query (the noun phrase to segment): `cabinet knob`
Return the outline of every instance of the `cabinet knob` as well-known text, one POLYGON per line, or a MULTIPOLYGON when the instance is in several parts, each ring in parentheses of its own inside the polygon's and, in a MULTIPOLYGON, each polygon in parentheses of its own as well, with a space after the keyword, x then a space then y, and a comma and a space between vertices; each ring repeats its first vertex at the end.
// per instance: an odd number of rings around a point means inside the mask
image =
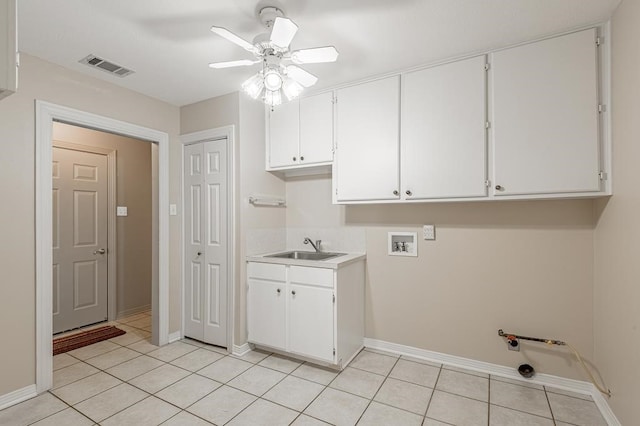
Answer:
POLYGON ((293 156, 295 157, 292 157, 293 161, 296 161, 297 157, 293 156))
POLYGON ((279 287, 277 290, 278 295, 279 294, 281 293, 281 289, 279 287))
POLYGON ((296 294, 295 290, 292 290, 291 294, 295 296, 296 294))
POLYGON ((394 193, 392 194, 397 196, 399 193, 399 191, 398 190, 394 190, 393 192, 394 193))
POLYGON ((199 251, 197 252, 197 256, 199 256, 203 254, 201 253, 203 252, 199 251))
POLYGON ((503 187, 501 185, 497 185, 496 184, 495 189, 499 191, 503 190, 503 187))
POLYGON ((302 155, 300 158, 300 161, 304 161, 304 157, 302 155))
POLYGON ((408 190, 405 192, 407 196, 411 196, 412 194, 413 193, 409 190, 408 190))

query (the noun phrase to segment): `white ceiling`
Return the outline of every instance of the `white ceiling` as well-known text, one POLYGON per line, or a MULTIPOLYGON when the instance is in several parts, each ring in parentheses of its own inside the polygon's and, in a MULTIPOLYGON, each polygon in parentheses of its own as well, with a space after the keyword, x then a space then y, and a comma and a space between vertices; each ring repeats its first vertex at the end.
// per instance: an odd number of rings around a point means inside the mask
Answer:
POLYGON ((335 45, 340 53, 337 63, 306 65, 306 69, 321 78, 317 86, 321 88, 474 52, 487 50, 607 20, 621 0, 273 0, 37 0, 19 0, 19 50, 24 52, 179 106, 192 103, 238 90, 240 84, 257 70, 259 66, 222 70, 209 69, 208 62, 252 58, 249 53, 210 32, 210 25, 223 26, 250 41, 264 29, 256 17, 256 10, 265 5, 279 6, 300 28, 291 49, 335 45), (135 74, 121 79, 77 62, 91 53, 133 70, 135 74))

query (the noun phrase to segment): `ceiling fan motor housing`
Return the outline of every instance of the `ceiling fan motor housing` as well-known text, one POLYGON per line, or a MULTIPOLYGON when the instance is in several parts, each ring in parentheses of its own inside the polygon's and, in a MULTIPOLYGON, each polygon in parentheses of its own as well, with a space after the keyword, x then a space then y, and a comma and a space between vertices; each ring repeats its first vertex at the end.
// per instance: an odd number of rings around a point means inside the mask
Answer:
POLYGON ((259 12, 259 17, 261 22, 269 29, 273 26, 274 22, 277 17, 284 17, 284 12, 280 9, 276 7, 269 6, 262 8, 259 12))

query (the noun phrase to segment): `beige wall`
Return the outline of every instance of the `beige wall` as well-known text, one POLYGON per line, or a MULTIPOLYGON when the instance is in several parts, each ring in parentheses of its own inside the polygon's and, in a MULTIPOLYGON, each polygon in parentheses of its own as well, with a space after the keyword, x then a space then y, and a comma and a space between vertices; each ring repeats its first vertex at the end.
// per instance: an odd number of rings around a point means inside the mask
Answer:
POLYGON ((266 228, 285 228, 285 214, 283 209, 257 209, 248 203, 249 196, 257 194, 283 197, 285 192, 284 182, 264 170, 265 148, 265 122, 264 105, 236 92, 190 105, 181 108, 181 134, 185 134, 234 124, 236 137, 234 154, 235 158, 236 218, 236 265, 235 269, 236 279, 234 286, 235 300, 234 343, 239 344, 246 343, 246 290, 245 263, 247 234, 250 230, 266 228))
MULTIPOLYGON (((0 132, 3 151, 0 157, 0 192, 4 199, 0 206, 0 269, 3 283, 0 287, 0 324, 11 325, 4 328, 4 337, 15 350, 0 352, 0 396, 35 383, 35 235, 34 222, 35 172, 34 101, 38 99, 167 132, 170 138, 170 158, 181 158, 178 141, 179 125, 179 112, 178 108, 120 87, 70 71, 23 53, 21 59, 19 92, 0 101, 0 132)), ((179 279, 180 217, 172 217, 170 224, 170 300, 180 300, 179 279)), ((180 160, 170 163, 170 200, 175 203, 179 198, 180 160)), ((179 314, 173 309, 170 314, 170 332, 180 328, 179 314)))
POLYGON ((117 274, 116 306, 118 317, 151 307, 152 263, 152 205, 151 146, 150 142, 79 127, 62 123, 53 123, 53 140, 116 150, 117 155, 116 164, 116 204, 128 207, 128 216, 116 218, 117 240, 117 274))
POLYGON ((610 404, 621 423, 625 425, 639 424, 640 418, 640 371, 637 367, 640 355, 640 224, 638 220, 640 209, 640 119, 640 25, 640 2, 627 0, 623 2, 614 15, 612 22, 612 86, 613 172, 614 194, 608 202, 604 200, 598 203, 596 213, 599 217, 595 233, 595 356, 597 364, 613 394, 610 404))
POLYGON ((566 351, 537 344, 523 343, 521 352, 510 352, 496 331, 500 328, 522 334, 566 340, 578 348, 588 360, 593 356, 592 284, 593 280, 593 204, 591 200, 554 201, 456 203, 385 205, 336 206, 331 204, 331 180, 326 178, 300 178, 287 182, 287 227, 313 227, 360 226, 365 228, 367 237, 366 336, 372 338, 503 365, 516 367, 523 362, 529 362, 540 372, 578 379, 587 380, 566 351), (421 231, 422 224, 436 224, 436 241, 419 240, 418 258, 400 258, 387 256, 387 231, 421 231))

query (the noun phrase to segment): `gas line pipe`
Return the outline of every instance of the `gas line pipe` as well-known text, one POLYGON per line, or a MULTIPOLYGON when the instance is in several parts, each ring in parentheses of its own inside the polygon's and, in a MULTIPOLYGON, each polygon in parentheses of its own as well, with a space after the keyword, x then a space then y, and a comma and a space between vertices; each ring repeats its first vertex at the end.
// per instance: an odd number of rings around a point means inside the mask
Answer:
POLYGON ((609 397, 611 397, 611 390, 607 388, 605 384, 600 385, 596 380, 580 354, 574 347, 566 342, 558 340, 533 337, 519 335, 512 333, 505 333, 502 329, 498 329, 498 334, 500 337, 504 337, 509 345, 514 346, 518 346, 518 340, 524 340, 542 343, 549 345, 567 346, 573 353, 576 357, 580 364, 587 373, 591 381, 598 390, 609 397))

